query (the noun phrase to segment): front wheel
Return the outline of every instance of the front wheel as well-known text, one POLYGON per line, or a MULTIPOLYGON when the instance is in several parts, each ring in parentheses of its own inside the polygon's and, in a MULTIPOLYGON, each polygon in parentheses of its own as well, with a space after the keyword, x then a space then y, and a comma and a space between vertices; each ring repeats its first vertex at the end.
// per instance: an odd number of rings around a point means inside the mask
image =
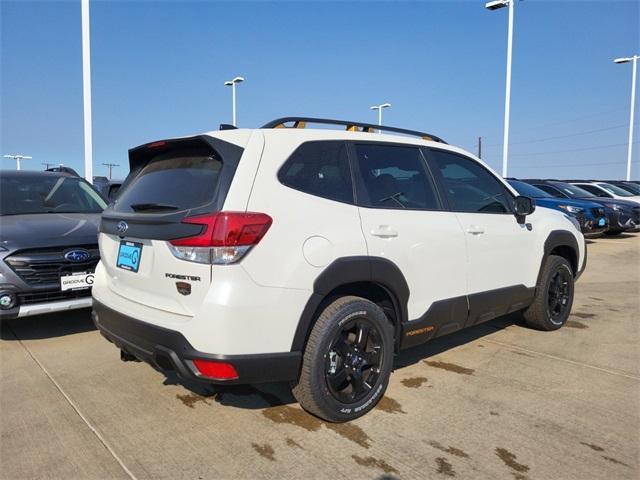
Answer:
POLYGON ((574 276, 570 263, 562 256, 550 255, 545 263, 539 284, 536 289, 536 295, 534 301, 524 312, 525 320, 530 327, 547 331, 559 329, 566 323, 571 310, 574 294, 574 276))
POLYGON ((327 306, 318 318, 313 328, 305 349, 300 377, 297 384, 293 389, 293 394, 304 409, 321 418, 331 422, 344 422, 358 418, 374 408, 386 390, 393 363, 393 328, 383 311, 377 305, 361 297, 347 296, 338 299, 327 306))

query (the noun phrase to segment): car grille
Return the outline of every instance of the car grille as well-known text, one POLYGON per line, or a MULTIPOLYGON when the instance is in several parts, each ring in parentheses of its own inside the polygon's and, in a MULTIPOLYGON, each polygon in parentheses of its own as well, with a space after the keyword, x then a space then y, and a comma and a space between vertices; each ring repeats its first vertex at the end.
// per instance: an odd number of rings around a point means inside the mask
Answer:
POLYGON ((601 217, 605 215, 605 211, 604 208, 593 208, 592 207, 591 212, 595 217, 601 217))
POLYGON ((632 218, 635 223, 640 223, 640 207, 634 207, 632 210, 632 218))
POLYGON ((18 293, 19 304, 31 304, 42 303, 61 300, 67 300, 79 298, 90 297, 91 295, 91 289, 84 289, 84 290, 52 291, 46 291, 23 293, 18 293))
POLYGON ((36 249, 27 249, 18 251, 4 259, 5 261, 18 276, 26 283, 31 286, 59 286, 60 276, 83 272, 93 272, 99 260, 99 250, 97 244, 68 247, 63 247, 36 249), (75 262, 68 260, 63 256, 68 252, 77 249, 83 249, 90 253, 90 257, 87 261, 75 262))

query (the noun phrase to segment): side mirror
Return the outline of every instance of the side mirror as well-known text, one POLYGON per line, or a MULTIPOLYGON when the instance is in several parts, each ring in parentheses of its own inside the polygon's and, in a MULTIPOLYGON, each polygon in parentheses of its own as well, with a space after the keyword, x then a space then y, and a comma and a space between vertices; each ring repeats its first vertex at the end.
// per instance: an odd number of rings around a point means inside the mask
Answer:
POLYGON ((519 223, 521 219, 523 221, 525 216, 532 214, 535 210, 535 203, 531 198, 523 196, 519 196, 515 198, 515 203, 514 207, 515 211, 515 214, 519 221, 519 223))

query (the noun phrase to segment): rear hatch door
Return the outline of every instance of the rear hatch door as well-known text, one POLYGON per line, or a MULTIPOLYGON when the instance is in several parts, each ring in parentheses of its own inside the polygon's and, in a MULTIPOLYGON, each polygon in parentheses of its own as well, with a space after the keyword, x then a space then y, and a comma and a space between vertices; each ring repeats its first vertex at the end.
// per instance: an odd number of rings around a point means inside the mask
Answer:
POLYGON ((130 150, 129 155, 131 172, 120 189, 117 200, 104 211, 101 222, 99 243, 102 263, 108 274, 110 289, 115 293, 132 301, 187 317, 193 316, 202 304, 211 282, 211 265, 178 259, 171 252, 169 241, 196 235, 202 231, 203 226, 181 222, 186 217, 220 211, 243 151, 241 147, 206 135, 190 138, 155 142, 130 150))

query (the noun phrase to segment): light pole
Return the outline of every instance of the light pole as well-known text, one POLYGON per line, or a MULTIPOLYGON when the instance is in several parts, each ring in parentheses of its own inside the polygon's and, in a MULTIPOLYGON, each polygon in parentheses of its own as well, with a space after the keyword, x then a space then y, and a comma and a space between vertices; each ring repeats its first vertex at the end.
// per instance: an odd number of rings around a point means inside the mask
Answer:
POLYGON ((224 83, 225 86, 232 86, 232 124, 237 127, 236 120, 236 84, 243 82, 245 80, 242 76, 237 76, 231 80, 224 83))
POLYGON ((4 155, 4 158, 10 158, 16 161, 16 170, 21 170, 21 160, 30 159, 32 159, 32 157, 18 154, 14 155, 4 155))
POLYGON ((495 0, 486 3, 485 7, 490 10, 496 10, 507 6, 509 7, 508 22, 507 64, 506 69, 506 85, 505 100, 504 123, 503 154, 502 176, 507 178, 508 164, 508 151, 509 131, 510 109, 511 79, 512 51, 513 30, 514 16, 514 10, 515 0, 495 0))
POLYGON ((628 182, 631 178, 631 166, 632 156, 633 134, 634 123, 635 105, 635 96, 637 72, 637 61, 640 57, 638 54, 631 57, 621 58, 614 59, 614 63, 619 64, 632 62, 632 79, 631 100, 630 113, 629 136, 626 179, 628 182))
MULTIPOLYGON (((385 104, 375 105, 370 107, 371 110, 377 110, 378 112, 378 125, 381 126, 382 124, 382 110, 385 108, 390 108, 392 105, 389 103, 383 103, 385 104)), ((378 133, 380 134, 383 132, 380 130, 378 130, 378 133)))
POLYGON ((89 182, 93 182, 92 163, 93 165, 92 154, 92 121, 91 98, 91 73, 90 50, 90 28, 89 5, 89 0, 81 0, 81 7, 82 33, 82 58, 83 80, 83 100, 84 122, 84 177, 89 182))

